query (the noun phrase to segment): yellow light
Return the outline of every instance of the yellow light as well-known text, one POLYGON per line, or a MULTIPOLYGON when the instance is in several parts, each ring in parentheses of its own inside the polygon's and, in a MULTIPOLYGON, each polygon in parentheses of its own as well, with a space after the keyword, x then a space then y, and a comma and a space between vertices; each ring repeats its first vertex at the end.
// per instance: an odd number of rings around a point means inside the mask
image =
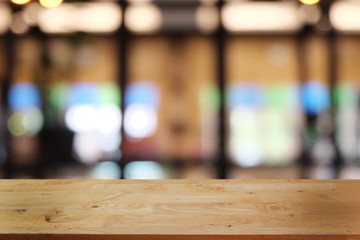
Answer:
POLYGON ((300 2, 302 2, 304 4, 310 5, 315 4, 319 2, 319 0, 300 0, 300 2))
POLYGON ((10 0, 14 3, 20 5, 28 3, 30 0, 10 0))
POLYGON ((51 8, 59 6, 63 1, 64 0, 40 0, 40 4, 44 7, 49 8, 51 8))
POLYGON ((159 7, 153 4, 132 4, 127 7, 125 14, 125 24, 132 32, 139 33, 153 33, 157 31, 161 28, 163 19, 162 20, 162 15, 161 11, 159 7))

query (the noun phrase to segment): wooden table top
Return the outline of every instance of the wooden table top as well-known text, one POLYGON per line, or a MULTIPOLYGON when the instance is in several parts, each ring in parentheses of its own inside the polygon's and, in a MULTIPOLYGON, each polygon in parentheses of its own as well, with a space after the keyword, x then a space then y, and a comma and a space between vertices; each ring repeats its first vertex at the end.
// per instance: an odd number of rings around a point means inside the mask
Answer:
POLYGON ((0 239, 105 239, 143 239, 213 239, 272 239, 360 239, 360 180, 0 180, 0 239))

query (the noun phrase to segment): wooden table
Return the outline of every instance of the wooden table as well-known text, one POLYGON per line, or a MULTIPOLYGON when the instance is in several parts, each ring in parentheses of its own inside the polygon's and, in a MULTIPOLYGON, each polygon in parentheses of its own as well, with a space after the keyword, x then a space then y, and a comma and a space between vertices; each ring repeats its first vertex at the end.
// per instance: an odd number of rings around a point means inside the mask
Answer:
POLYGON ((0 239, 20 240, 33 239, 116 240, 147 240, 154 239, 168 240, 238 239, 295 240, 324 239, 360 239, 360 181, 328 180, 322 181, 308 180, 137 180, 0 180, 0 239))

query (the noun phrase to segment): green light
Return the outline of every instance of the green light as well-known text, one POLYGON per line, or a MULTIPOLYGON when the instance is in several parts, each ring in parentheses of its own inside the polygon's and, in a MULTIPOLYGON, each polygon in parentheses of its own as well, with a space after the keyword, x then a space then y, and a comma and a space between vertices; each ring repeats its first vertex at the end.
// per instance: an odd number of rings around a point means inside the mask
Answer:
POLYGON ((43 125, 44 121, 44 119, 42 113, 39 109, 35 108, 33 108, 26 111, 23 116, 22 123, 26 131, 26 134, 29 136, 33 136, 37 134, 41 129, 43 125))
POLYGON ((334 100, 336 105, 340 107, 347 107, 356 106, 357 104, 358 98, 355 87, 350 83, 342 83, 344 84, 340 84, 335 88, 334 93, 334 100))
POLYGON ((203 87, 200 91, 199 102, 201 108, 205 110, 215 110, 219 109, 220 103, 220 93, 218 89, 215 85, 211 84, 212 85, 207 85, 203 87))
POLYGON ((289 106, 290 102, 288 89, 284 86, 272 86, 268 88, 266 92, 266 103, 271 106, 275 107, 284 108, 289 106))
POLYGON ((59 84, 55 84, 50 88, 49 99, 50 103, 56 108, 58 109, 62 109, 66 107, 66 103, 67 97, 68 87, 66 84, 62 83, 57 83, 59 84))
POLYGON ((11 133, 12 134, 16 136, 20 136, 25 134, 26 133, 26 129, 23 123, 24 115, 23 113, 16 112, 11 115, 8 120, 8 128, 11 133))
POLYGON ((116 84, 112 83, 105 83, 100 85, 100 103, 102 104, 106 104, 110 103, 118 105, 122 104, 121 103, 121 95, 120 90, 116 84))
POLYGON ((16 112, 11 115, 8 120, 8 128, 11 134, 15 136, 20 136, 24 135, 33 136, 37 134, 41 129, 43 125, 43 120, 44 122, 43 116, 41 112, 38 108, 31 108, 23 112, 16 112))

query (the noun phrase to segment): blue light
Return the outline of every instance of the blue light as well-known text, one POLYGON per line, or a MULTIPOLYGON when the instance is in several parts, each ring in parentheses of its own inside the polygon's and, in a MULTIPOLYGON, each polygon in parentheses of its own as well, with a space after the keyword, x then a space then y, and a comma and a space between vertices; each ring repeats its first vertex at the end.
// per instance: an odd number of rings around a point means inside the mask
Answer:
POLYGON ((329 108, 330 102, 330 98, 328 88, 322 83, 318 81, 309 81, 303 86, 301 94, 304 111, 309 114, 316 115, 321 113, 325 111, 329 108))
POLYGON ((229 108, 232 108, 236 106, 242 105, 250 107, 258 107, 262 105, 264 101, 264 95, 262 90, 259 86, 255 85, 247 84, 234 84, 228 88, 227 93, 227 104, 229 108))
POLYGON ((124 175, 125 179, 163 179, 166 177, 165 174, 163 167, 158 163, 150 161, 139 161, 135 162, 131 162, 126 165, 124 171, 124 175))
POLYGON ((40 94, 38 88, 35 84, 29 83, 17 83, 10 88, 8 96, 8 100, 10 107, 13 111, 23 111, 32 107, 40 107, 41 103, 41 99, 40 94))
POLYGON ((100 104, 100 92, 99 87, 95 84, 93 83, 83 82, 81 83, 77 83, 71 86, 70 89, 69 94, 68 105, 70 106, 78 104, 86 104, 95 105, 100 104))
POLYGON ((159 91, 157 87, 157 86, 152 83, 148 82, 136 82, 131 84, 126 88, 125 97, 125 106, 128 106, 135 103, 141 104, 150 105, 154 107, 158 107, 160 99, 159 95, 159 91))

